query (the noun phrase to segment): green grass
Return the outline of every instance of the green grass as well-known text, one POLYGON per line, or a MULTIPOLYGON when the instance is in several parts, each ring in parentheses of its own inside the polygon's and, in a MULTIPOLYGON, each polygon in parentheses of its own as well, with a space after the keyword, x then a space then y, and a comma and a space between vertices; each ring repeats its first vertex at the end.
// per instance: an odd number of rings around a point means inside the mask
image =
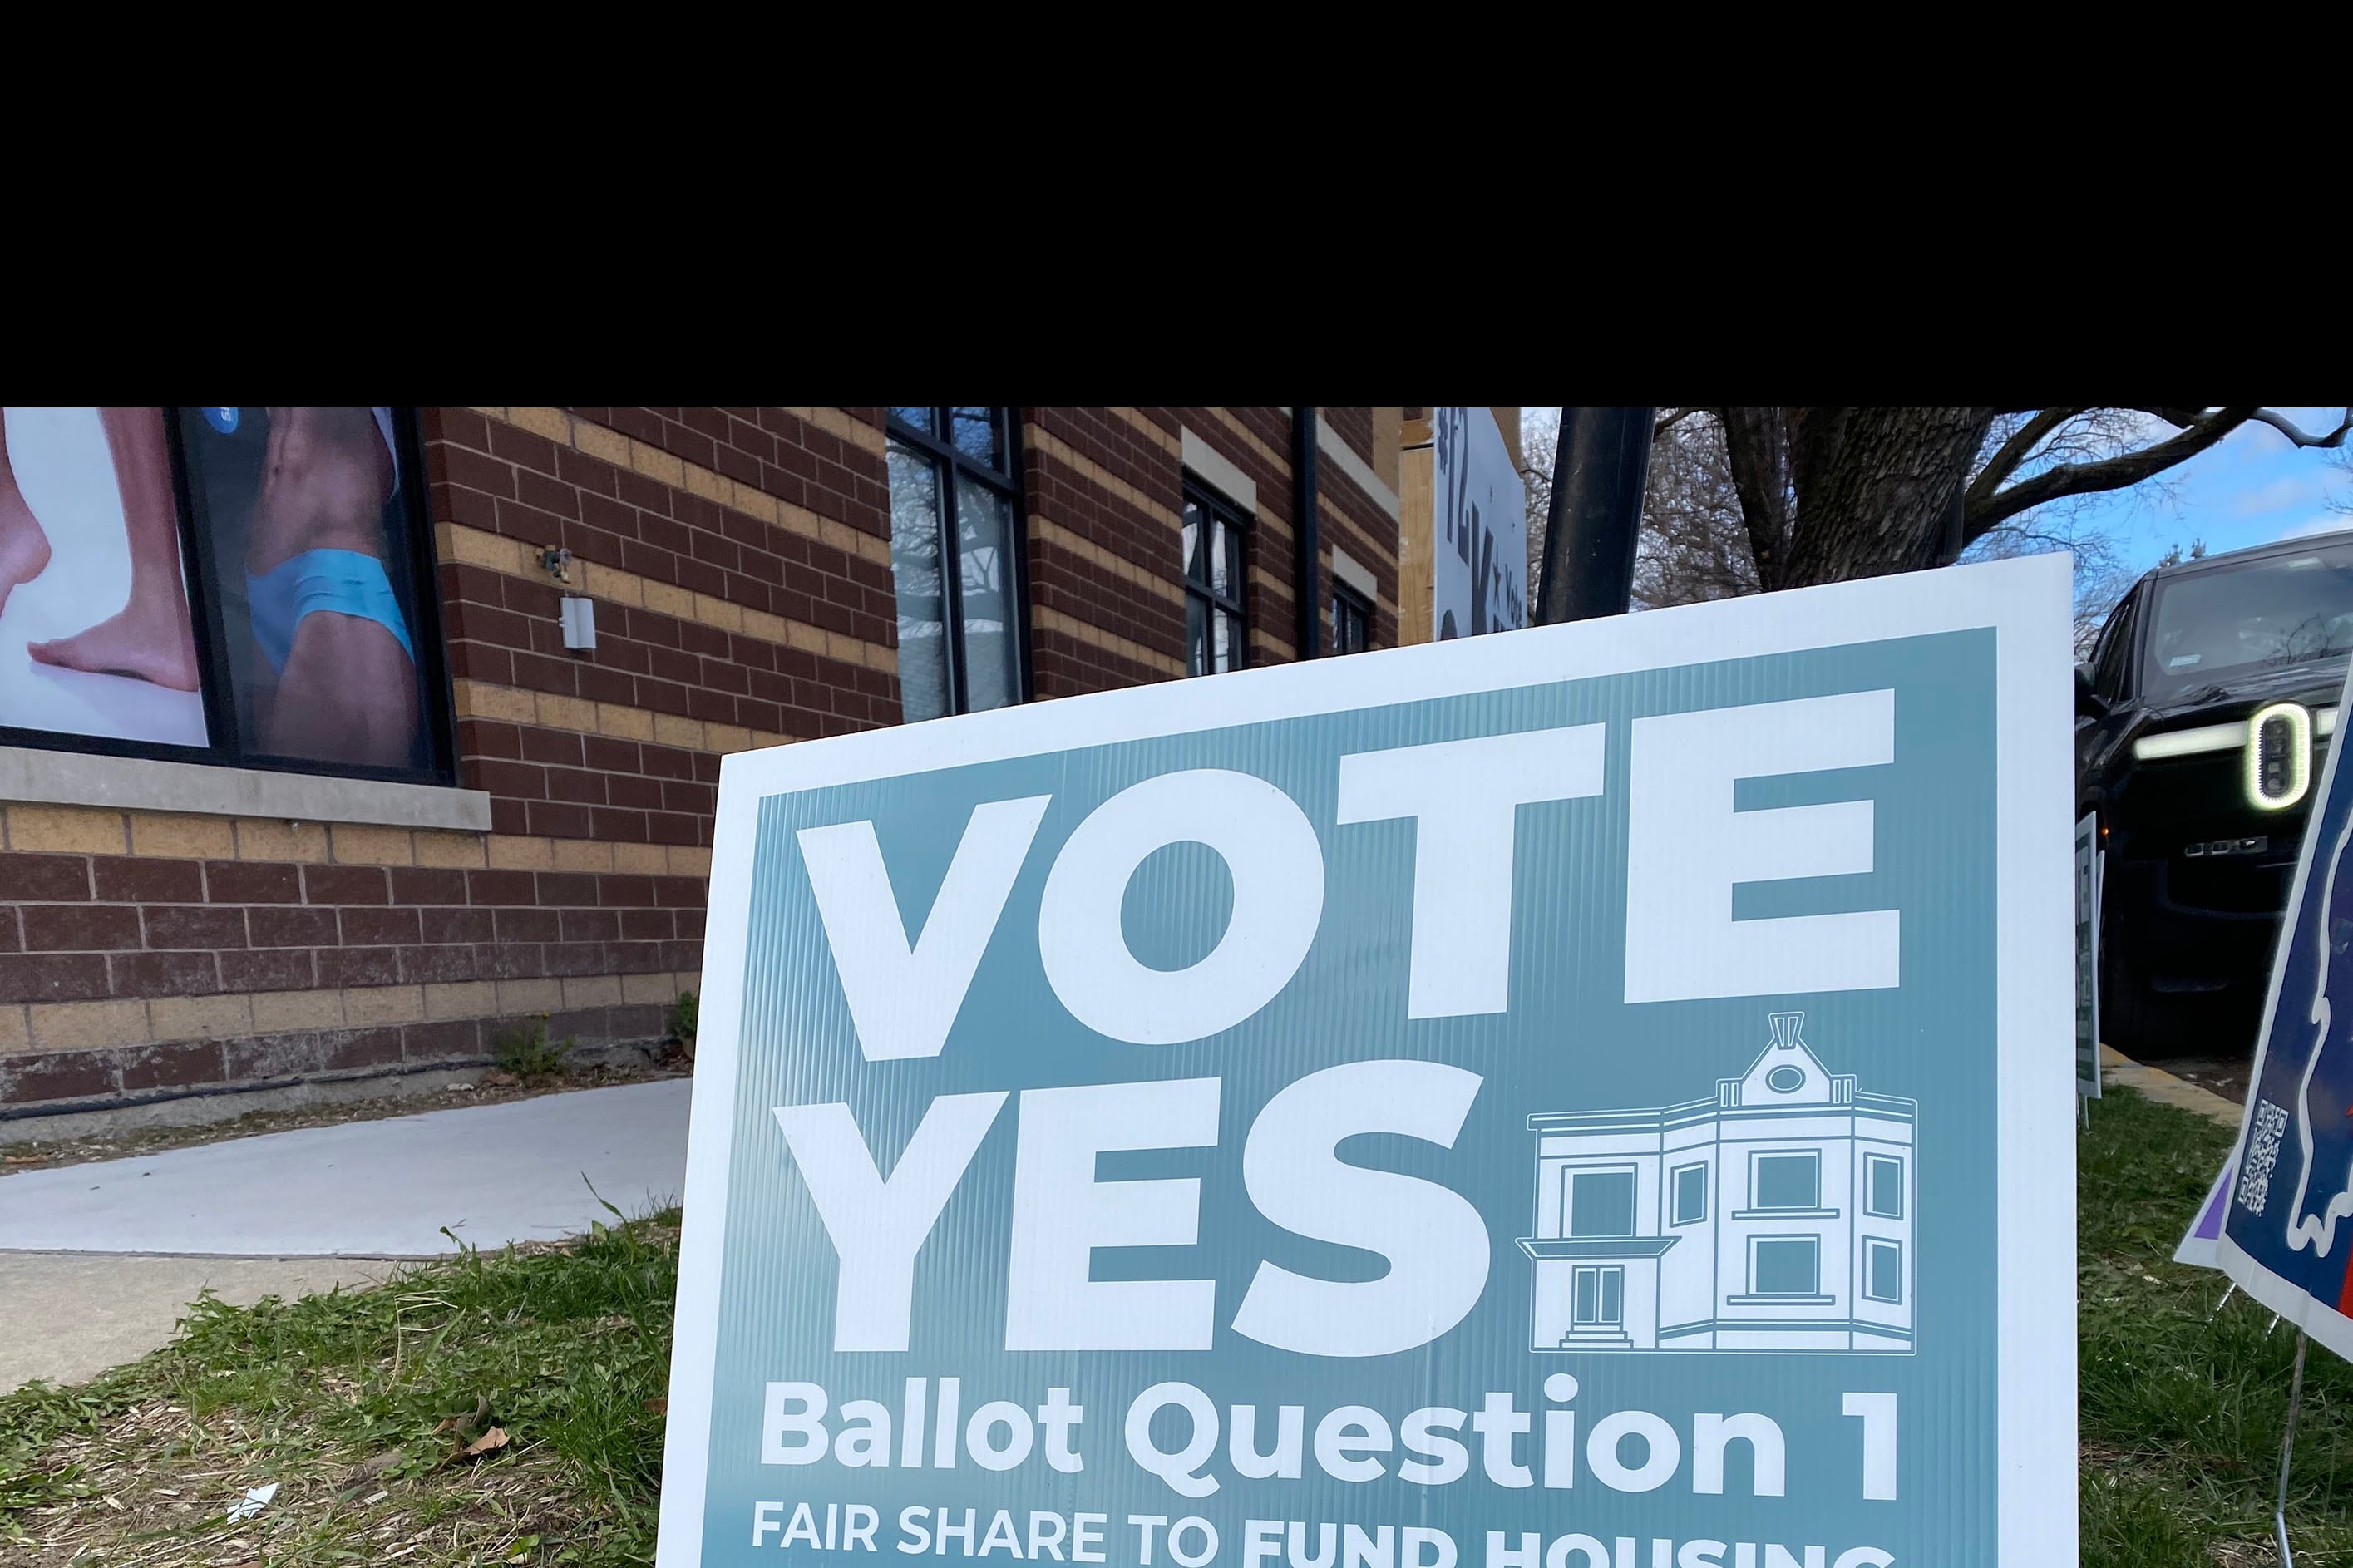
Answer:
POLYGON ((32 1564, 235 1562, 241 1548, 270 1566, 399 1559, 418 1565, 490 1562, 625 1563, 651 1562, 675 1276, 675 1215, 604 1228, 569 1247, 465 1256, 404 1275, 377 1290, 268 1301, 247 1310, 200 1302, 176 1344, 81 1389, 31 1388, 0 1399, 0 1561, 32 1564), (222 1515, 248 1489, 276 1480, 281 1491, 256 1520, 232 1527, 222 1515), (474 1461, 452 1457, 495 1425, 509 1442, 474 1461))
MULTIPOLYGON (((250 1559, 273 1568, 396 1559, 414 1568, 481 1563, 642 1563, 651 1561, 675 1268, 675 1215, 602 1229, 570 1247, 465 1256, 406 1274, 382 1289, 236 1309, 202 1303, 175 1345, 80 1389, 28 1389, 0 1399, 0 1562, 109 1568, 250 1559), (247 1489, 273 1479, 282 1490, 259 1519, 230 1527, 222 1513, 247 1489), (474 1461, 450 1456, 495 1424, 511 1442, 474 1461)), ((2295 1336, 2241 1294, 2221 1306, 2222 1278, 2168 1261, 2231 1140, 2212 1123, 2118 1089, 2097 1104, 2080 1151, 2082 1521, 2084 1568, 2196 1568, 2270 1563, 2270 1508, 2295 1336)), ((2317 1349, 2309 1355, 2290 1522, 2301 1568, 2353 1563, 2353 1367, 2317 1349)))
POLYGON ((500 1068, 526 1082, 554 1077, 565 1069, 565 1060, 576 1048, 577 1041, 572 1036, 554 1040, 549 1034, 545 1014, 534 1021, 494 1032, 492 1058, 500 1068))
MULTIPOLYGON (((2296 1335, 2240 1292, 2217 1310, 2228 1285, 2220 1274, 2171 1264, 2170 1256, 2231 1146, 2230 1133, 2197 1116, 2114 1089, 2092 1108, 2091 1129, 2079 1144, 2080 1410, 2083 1558, 2085 1568, 2193 1568, 2273 1562, 2270 1519, 2296 1335)), ((2353 1367, 2318 1347, 2309 1352, 2288 1519, 2299 1568, 2353 1562, 2353 1367)))

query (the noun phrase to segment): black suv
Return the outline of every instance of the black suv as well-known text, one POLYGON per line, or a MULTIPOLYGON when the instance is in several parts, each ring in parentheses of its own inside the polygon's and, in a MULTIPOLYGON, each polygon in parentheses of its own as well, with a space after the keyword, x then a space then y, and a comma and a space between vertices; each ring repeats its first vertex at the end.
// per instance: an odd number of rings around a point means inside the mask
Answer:
POLYGON ((2353 646, 2353 530, 2168 564, 2146 574, 2112 612, 2077 679, 2078 815, 2095 814, 2106 855, 2101 986, 2103 1036, 2126 1054, 2231 1054, 2252 1047, 2266 986, 2270 960, 2353 646))

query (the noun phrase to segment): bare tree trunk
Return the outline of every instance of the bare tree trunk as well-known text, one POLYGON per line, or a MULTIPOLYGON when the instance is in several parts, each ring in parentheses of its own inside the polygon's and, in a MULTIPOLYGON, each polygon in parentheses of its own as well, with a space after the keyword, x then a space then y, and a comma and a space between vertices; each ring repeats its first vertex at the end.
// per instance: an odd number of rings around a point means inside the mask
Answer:
POLYGON ((1794 472, 1798 517, 1786 580, 1792 586, 1928 568, 1948 563, 1949 519, 1994 416, 1994 409, 1869 407, 1842 410, 1808 410, 1801 426, 1810 437, 1827 414, 1837 415, 1835 431, 1822 431, 1822 441, 1800 440, 1799 449, 1808 459, 1794 472))
POLYGON ((1952 559, 1954 511, 1995 415, 1991 408, 1848 407, 1717 410, 1761 587, 1769 590, 1934 567, 1952 559))
POLYGON ((1714 411, 1724 434, 1729 467, 1761 589, 1769 593, 1784 586, 1791 538, 1792 503, 1787 412, 1779 408, 1725 408, 1714 411))
POLYGON ((2353 406, 2330 428, 2307 432, 2282 412, 2253 406, 2172 408, 1678 408, 1661 422, 1645 513, 1644 553, 1638 566, 1637 597, 1651 606, 1942 565, 1983 544, 1994 555, 2063 546, 2076 552, 2080 605, 2103 612, 2132 574, 2122 570, 2116 536, 2079 526, 2073 509, 2091 497, 2157 481, 2249 423, 2264 424, 2296 447, 2353 453, 2353 406), (2153 440, 2152 421, 2177 433, 2153 440))

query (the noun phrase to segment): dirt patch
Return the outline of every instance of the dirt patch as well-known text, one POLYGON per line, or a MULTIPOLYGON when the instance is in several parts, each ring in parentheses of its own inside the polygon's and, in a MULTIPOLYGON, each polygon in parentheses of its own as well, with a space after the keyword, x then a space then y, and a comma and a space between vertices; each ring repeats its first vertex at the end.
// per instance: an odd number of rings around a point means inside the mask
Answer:
POLYGON ((0 1152, 0 1178, 23 1171, 125 1158, 301 1128, 337 1125, 534 1098, 548 1094, 691 1077, 691 1068, 683 1055, 673 1050, 651 1064, 598 1064, 526 1081, 498 1071, 486 1072, 472 1085, 453 1081, 434 1090, 286 1110, 255 1111, 231 1121, 190 1126, 163 1126, 130 1129, 115 1133, 93 1133, 47 1142, 13 1143, 0 1152))

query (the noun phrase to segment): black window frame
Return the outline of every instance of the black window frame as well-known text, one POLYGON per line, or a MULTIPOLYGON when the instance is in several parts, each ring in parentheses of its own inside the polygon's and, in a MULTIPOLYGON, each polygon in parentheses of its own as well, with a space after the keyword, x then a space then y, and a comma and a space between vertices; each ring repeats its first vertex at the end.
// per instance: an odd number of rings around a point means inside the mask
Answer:
POLYGON ((1022 423, 1018 407, 996 407, 1007 468, 995 469, 954 445, 952 410, 958 405, 929 406, 935 430, 929 433, 902 418, 897 408, 886 409, 885 437, 944 466, 941 519, 941 584, 944 650, 948 665, 949 717, 970 712, 963 635, 962 576, 955 478, 960 472, 1003 496, 1011 507, 1014 545, 1007 563, 1007 595, 1016 609, 1012 652, 1016 668, 1016 706, 1035 700, 1028 568, 1029 534, 1020 435, 1022 423))
POLYGON ((246 748, 238 731, 230 637, 219 589, 222 574, 200 494, 192 483, 180 405, 162 408, 169 447, 183 565, 199 670, 199 689, 208 741, 200 747, 0 725, 0 744, 78 754, 127 757, 276 773, 457 787, 455 704, 443 628, 439 567, 426 496, 425 462, 415 408, 391 410, 402 481, 396 496, 406 515, 409 580, 417 585, 411 638, 421 679, 419 720, 434 760, 425 767, 390 767, 286 756, 246 748))
POLYGON ((1223 521, 1237 540, 1235 581, 1229 595, 1221 596, 1214 587, 1209 562, 1215 541, 1214 526, 1209 526, 1199 552, 1204 574, 1197 582, 1187 563, 1181 563, 1187 600, 1199 599, 1213 611, 1223 610, 1232 620, 1236 632, 1231 667, 1228 671, 1192 668, 1188 616, 1187 658, 1188 679, 1250 668, 1250 640, 1251 623, 1248 596, 1254 531, 1253 515, 1187 471, 1182 480, 1181 504, 1199 507, 1206 526, 1223 521))
POLYGON ((1336 655, 1371 650, 1374 607, 1370 599, 1359 591, 1335 578, 1332 589, 1331 651, 1336 655), (1344 608, 1360 628, 1361 639, 1355 648, 1344 646, 1342 612, 1344 608))

